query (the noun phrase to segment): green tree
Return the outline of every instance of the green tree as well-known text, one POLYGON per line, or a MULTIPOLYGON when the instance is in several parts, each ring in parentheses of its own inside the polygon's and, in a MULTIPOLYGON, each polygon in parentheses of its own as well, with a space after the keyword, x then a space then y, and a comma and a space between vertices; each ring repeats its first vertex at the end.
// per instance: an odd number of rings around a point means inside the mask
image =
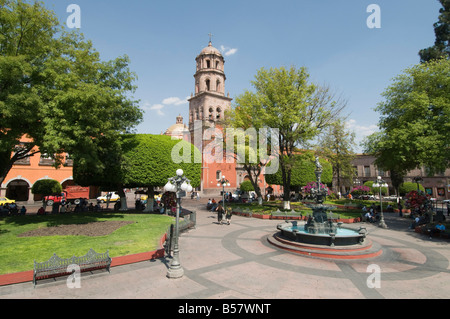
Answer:
POLYGON ((400 176, 405 176, 407 171, 423 166, 429 167, 431 173, 444 170, 450 165, 450 150, 449 146, 450 134, 450 60, 442 59, 417 65, 406 70, 404 74, 397 77, 394 82, 383 94, 385 100, 378 105, 376 110, 381 113, 379 124, 380 131, 367 138, 364 143, 365 152, 373 155, 377 158, 375 164, 386 171, 394 171, 400 176))
POLYGON ((424 49, 419 52, 421 62, 427 62, 433 60, 437 60, 443 58, 450 58, 450 0, 439 0, 442 6, 443 7, 439 10, 440 14, 438 20, 434 25, 435 38, 435 42, 434 46, 424 49))
POLYGON ((294 163, 293 156, 298 146, 306 147, 318 134, 335 120, 345 106, 345 102, 335 98, 329 88, 309 83, 309 75, 305 67, 298 69, 294 67, 287 69, 283 67, 277 69, 272 68, 268 70, 263 68, 258 71, 253 82, 255 92, 245 91, 246 102, 254 111, 252 115, 261 127, 270 128, 272 134, 276 135, 279 152, 277 156, 282 177, 284 194, 284 208, 290 209, 291 170, 294 163))
POLYGON ((0 0, 0 165, 0 182, 4 179, 15 161, 31 156, 40 151, 54 156, 56 168, 62 164, 64 153, 70 153, 72 158, 92 164, 98 161, 97 151, 100 143, 109 138, 109 145, 122 133, 127 132, 143 118, 137 103, 130 98, 136 88, 132 85, 136 76, 128 69, 129 59, 125 56, 108 62, 101 61, 91 42, 84 40, 83 35, 75 32, 66 32, 60 24, 53 11, 47 10, 41 2, 30 4, 22 0, 0 0), (20 143, 23 136, 30 138, 30 143, 20 143))
POLYGON ((116 148, 114 153, 104 152, 101 157, 103 162, 97 164, 105 168, 100 174, 98 170, 92 168, 84 163, 74 161, 74 180, 81 185, 86 185, 99 186, 105 189, 114 190, 118 191, 122 201, 122 207, 125 207, 125 195, 123 191, 124 188, 144 187, 148 189, 149 201, 147 207, 153 208, 154 190, 157 187, 162 187, 168 182, 168 178, 176 176, 176 170, 180 168, 184 171, 184 175, 190 180, 193 187, 197 187, 200 185, 201 173, 201 164, 198 160, 200 153, 198 149, 193 145, 185 141, 173 140, 168 136, 160 135, 138 134, 126 134, 120 137, 120 147, 116 148), (190 149, 189 162, 176 164, 172 158, 172 151, 176 146, 181 144, 186 149, 190 149))
POLYGON ((355 154, 353 150, 353 146, 355 142, 355 133, 346 130, 344 119, 339 119, 328 128, 324 132, 319 142, 319 146, 317 151, 319 155, 328 159, 332 166, 333 174, 336 178, 337 182, 337 187, 340 192, 341 188, 341 180, 349 186, 352 185, 353 178, 355 173, 352 162, 355 157, 355 154))
MULTIPOLYGON (((368 186, 371 190, 371 193, 374 195, 379 195, 380 191, 380 187, 373 187, 374 181, 368 181, 364 183, 364 186, 368 186)), ((383 195, 387 195, 388 189, 387 187, 381 187, 381 194, 383 195)))
POLYGON ((247 180, 245 181, 243 181, 240 185, 239 189, 244 192, 247 192, 254 191, 254 188, 252 183, 250 182, 252 181, 247 180))
MULTIPOLYGON (((291 168, 291 190, 298 192, 310 182, 316 182, 315 168, 316 169, 314 152, 310 151, 307 151, 300 154, 295 154, 293 157, 293 165, 291 168)), ((332 167, 331 163, 323 158, 319 158, 319 161, 322 166, 323 171, 321 177, 321 182, 324 184, 331 184, 333 176, 332 167)), ((266 181, 267 183, 275 185, 283 185, 281 170, 280 170, 275 174, 265 175, 266 181)))
POLYGON ((419 189, 419 191, 425 192, 423 185, 415 183, 416 182, 405 182, 401 184, 399 188, 399 194, 402 196, 404 196, 412 191, 417 191, 418 187, 419 189))
POLYGON ((31 191, 33 194, 37 194, 45 196, 56 194, 61 194, 62 190, 62 186, 61 185, 57 180, 49 179, 42 179, 44 180, 39 180, 34 183, 32 187, 31 191))
POLYGON ((246 100, 251 96, 246 92, 236 98, 236 106, 231 110, 226 113, 225 127, 227 127, 227 139, 224 144, 227 151, 227 156, 230 157, 246 171, 249 181, 252 185, 257 196, 259 205, 262 205, 262 193, 258 181, 260 176, 264 171, 269 161, 272 147, 272 140, 263 128, 260 121, 253 115, 255 111, 254 106, 246 100))

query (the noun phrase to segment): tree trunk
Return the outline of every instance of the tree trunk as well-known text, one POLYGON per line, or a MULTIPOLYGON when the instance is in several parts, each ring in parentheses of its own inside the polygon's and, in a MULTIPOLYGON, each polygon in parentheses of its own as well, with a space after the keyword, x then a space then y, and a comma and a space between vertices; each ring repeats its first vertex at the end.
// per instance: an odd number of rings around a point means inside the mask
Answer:
POLYGON ((144 212, 153 212, 154 200, 154 194, 155 196, 154 188, 152 187, 148 187, 147 194, 148 195, 146 208, 145 208, 144 212))
POLYGON ((118 188, 118 193, 120 197, 120 202, 121 204, 120 211, 126 211, 128 209, 127 204, 127 200, 126 195, 122 186, 118 188))

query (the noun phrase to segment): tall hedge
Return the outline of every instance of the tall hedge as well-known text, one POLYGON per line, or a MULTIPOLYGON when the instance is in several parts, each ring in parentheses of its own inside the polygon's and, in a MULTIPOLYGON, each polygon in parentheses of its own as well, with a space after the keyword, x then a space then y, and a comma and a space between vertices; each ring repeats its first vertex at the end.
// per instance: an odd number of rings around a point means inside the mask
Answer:
POLYGON ((102 172, 98 173, 87 166, 74 162, 74 179, 78 184, 86 186, 99 186, 103 189, 115 190, 119 187, 123 188, 144 187, 162 187, 167 183, 168 178, 176 175, 176 170, 180 168, 183 169, 185 176, 190 179, 192 187, 198 187, 200 184, 201 172, 201 163, 195 163, 194 156, 199 156, 200 152, 195 146, 185 141, 173 140, 169 136, 144 134, 127 134, 122 136, 119 145, 105 146, 104 150, 99 150, 102 154, 100 157, 102 162, 97 165, 103 166, 102 172), (186 163, 175 164, 172 158, 172 150, 178 143, 188 149, 191 148, 191 160, 186 163))
MULTIPOLYGON (((315 160, 315 156, 313 152, 304 152, 306 153, 295 155, 294 157, 295 161, 293 165, 291 177, 291 187, 299 189, 301 187, 306 186, 308 182, 312 182, 316 181, 315 168, 316 170, 315 160)), ((330 163, 326 160, 322 158, 319 158, 319 161, 322 166, 323 170, 321 177, 321 182, 324 184, 328 184, 332 182, 333 175, 332 171, 332 167, 330 163)), ((280 167, 277 173, 273 174, 265 175, 266 181, 268 184, 279 185, 283 185, 281 167, 280 167)))
POLYGON ((183 140, 172 140, 171 137, 162 135, 137 134, 135 135, 127 135, 123 136, 124 159, 123 166, 124 178, 123 183, 125 187, 164 186, 167 182, 169 177, 175 177, 177 169, 181 168, 184 172, 184 175, 190 180, 193 187, 197 187, 200 185, 201 173, 201 163, 195 163, 195 156, 199 156, 199 150, 193 145, 183 140), (187 163, 175 163, 172 157, 172 151, 179 142, 186 147, 191 149, 191 160, 187 163))

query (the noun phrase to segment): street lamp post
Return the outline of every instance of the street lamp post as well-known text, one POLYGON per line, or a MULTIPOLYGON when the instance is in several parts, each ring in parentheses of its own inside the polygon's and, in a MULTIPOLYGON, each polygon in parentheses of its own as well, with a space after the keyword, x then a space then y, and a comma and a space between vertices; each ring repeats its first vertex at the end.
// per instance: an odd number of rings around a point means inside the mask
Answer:
POLYGON ((381 188, 384 187, 388 188, 388 184, 385 181, 381 179, 381 176, 378 176, 376 181, 375 182, 372 186, 375 187, 379 187, 380 205, 380 221, 379 226, 382 228, 388 228, 386 224, 385 224, 383 212, 382 203, 382 195, 381 188))
POLYGON ((183 175, 184 173, 182 169, 178 169, 176 172, 176 176, 168 179, 168 183, 165 185, 164 190, 170 192, 176 193, 177 203, 176 216, 175 233, 173 254, 171 263, 167 272, 167 278, 180 278, 184 275, 184 271, 180 264, 179 257, 179 247, 178 243, 179 233, 179 219, 181 207, 181 198, 186 196, 186 192, 192 192, 192 187, 189 180, 183 175))
POLYGON ((219 179, 217 185, 218 187, 222 186, 222 202, 224 210, 225 211, 226 211, 225 198, 225 186, 230 186, 230 184, 228 180, 226 180, 224 175, 223 174, 220 180, 219 179))
POLYGON ((418 193, 420 192, 420 188, 419 183, 422 183, 423 182, 423 178, 420 176, 415 177, 413 178, 414 182, 416 182, 417 187, 417 191, 418 193))

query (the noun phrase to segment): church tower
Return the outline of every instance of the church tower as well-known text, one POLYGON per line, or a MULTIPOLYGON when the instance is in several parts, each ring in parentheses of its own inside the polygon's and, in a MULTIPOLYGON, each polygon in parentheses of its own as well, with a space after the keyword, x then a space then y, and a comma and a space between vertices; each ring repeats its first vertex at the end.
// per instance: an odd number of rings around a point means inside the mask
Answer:
MULTIPOLYGON (((196 58, 196 73, 194 74, 195 86, 195 92, 189 100, 189 130, 192 142, 202 153, 206 146, 214 137, 203 139, 205 130, 211 128, 217 128, 222 130, 221 123, 225 116, 225 112, 231 108, 231 99, 229 94, 225 95, 225 86, 226 76, 224 72, 225 59, 219 50, 213 46, 210 39, 208 46, 204 48, 196 58)), ((206 163, 203 155, 202 176, 202 184, 201 189, 204 193, 209 188, 218 192, 217 180, 225 175, 232 187, 236 188, 236 172, 234 164, 218 163, 206 163)))
POLYGON ((226 77, 224 71, 225 60, 219 50, 213 47, 210 41, 208 46, 202 50, 196 58, 196 73, 194 74, 195 84, 195 93, 189 100, 189 126, 191 135, 193 137, 194 121, 202 121, 203 126, 212 127, 224 118, 225 111, 231 108, 231 103, 232 99, 225 95, 225 83, 226 77))

